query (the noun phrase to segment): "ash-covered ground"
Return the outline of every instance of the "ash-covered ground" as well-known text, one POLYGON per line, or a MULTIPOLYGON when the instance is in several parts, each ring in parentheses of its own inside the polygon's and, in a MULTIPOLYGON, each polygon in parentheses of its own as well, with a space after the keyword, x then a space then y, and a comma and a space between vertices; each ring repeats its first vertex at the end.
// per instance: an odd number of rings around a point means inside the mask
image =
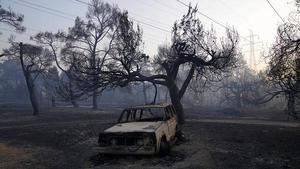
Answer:
MULTIPOLYGON (((26 109, 18 111, 7 109, 1 109, 0 118, 0 169, 78 169, 85 168, 90 169, 94 168, 98 169, 107 168, 131 168, 135 169, 150 168, 214 169, 264 169, 268 168, 273 169, 300 169, 300 126, 297 122, 293 122, 262 120, 252 120, 240 118, 234 118, 222 120, 218 120, 206 118, 188 119, 183 129, 187 139, 187 141, 173 147, 170 155, 164 156, 155 155, 151 156, 107 155, 102 155, 97 152, 97 136, 99 132, 112 125, 116 120, 121 110, 119 109, 107 110, 91 110, 87 108, 56 108, 50 111, 43 111, 40 116, 36 117, 31 116, 30 111, 26 114, 26 109)), ((194 112, 190 117, 195 116, 194 112)))

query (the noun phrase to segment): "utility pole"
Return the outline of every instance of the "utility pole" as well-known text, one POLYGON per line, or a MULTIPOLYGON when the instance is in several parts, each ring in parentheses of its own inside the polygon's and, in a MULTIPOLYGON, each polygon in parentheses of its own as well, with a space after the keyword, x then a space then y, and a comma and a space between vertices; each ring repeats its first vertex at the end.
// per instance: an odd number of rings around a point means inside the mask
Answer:
POLYGON ((254 53, 254 35, 252 30, 250 30, 249 43, 250 50, 249 57, 249 63, 251 68, 255 70, 256 70, 256 61, 254 53))
POLYGON ((245 40, 249 42, 245 45, 249 46, 249 51, 245 51, 248 52, 249 52, 248 65, 249 63, 250 68, 256 71, 257 69, 257 63, 255 53, 256 52, 255 45, 260 44, 262 44, 262 41, 256 41, 256 39, 259 40, 259 36, 255 34, 254 34, 252 30, 249 30, 250 34, 249 36, 245 37, 245 40))

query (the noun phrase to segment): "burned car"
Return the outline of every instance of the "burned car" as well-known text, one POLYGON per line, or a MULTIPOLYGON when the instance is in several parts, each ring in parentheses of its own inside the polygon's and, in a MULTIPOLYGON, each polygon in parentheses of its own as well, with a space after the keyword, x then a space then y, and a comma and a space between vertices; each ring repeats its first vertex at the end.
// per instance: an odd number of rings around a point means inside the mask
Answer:
POLYGON ((177 125, 176 112, 174 106, 170 104, 166 104, 162 105, 147 105, 128 108, 122 111, 117 123, 113 126, 105 130, 99 134, 99 139, 98 141, 100 153, 107 154, 152 154, 159 153, 164 154, 168 152, 172 144, 176 140, 177 125))

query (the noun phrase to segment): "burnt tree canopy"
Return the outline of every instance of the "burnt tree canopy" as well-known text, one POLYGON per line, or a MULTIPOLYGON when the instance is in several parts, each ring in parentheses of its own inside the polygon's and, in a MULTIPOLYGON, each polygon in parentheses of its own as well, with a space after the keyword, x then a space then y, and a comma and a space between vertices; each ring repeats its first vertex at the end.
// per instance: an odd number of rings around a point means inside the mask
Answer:
POLYGON ((49 50, 44 50, 42 47, 29 44, 18 43, 11 41, 11 45, 10 48, 5 50, 5 53, 9 53, 9 54, 17 57, 20 62, 21 67, 25 78, 28 90, 29 95, 33 110, 33 115, 38 115, 39 111, 39 106, 38 99, 36 95, 36 91, 35 80, 51 66, 53 60, 53 56, 49 50))
POLYGON ((168 87, 171 100, 177 110, 178 116, 178 120, 180 124, 184 123, 184 114, 181 100, 185 93, 192 79, 197 78, 205 78, 219 76, 235 67, 237 59, 237 54, 238 34, 233 30, 227 28, 226 37, 219 40, 216 36, 214 30, 205 30, 199 19, 196 18, 197 8, 190 7, 186 15, 184 15, 180 21, 174 23, 174 27, 172 32, 173 36, 171 48, 159 48, 159 54, 154 60, 154 65, 150 68, 151 72, 145 71, 145 67, 141 65, 146 61, 151 61, 148 56, 142 53, 140 48, 141 42, 141 33, 139 29, 135 30, 132 22, 129 21, 126 13, 120 16, 119 20, 120 24, 117 35, 118 39, 115 53, 111 54, 111 61, 106 64, 106 70, 101 72, 105 77, 107 84, 124 86, 132 82, 148 82, 168 87), (183 67, 187 73, 185 78, 180 82, 177 81, 179 69, 183 67))
MULTIPOLYGON (((300 30, 299 32, 300 25, 299 20, 295 20, 291 18, 291 22, 283 24, 278 27, 277 34, 277 38, 270 51, 269 56, 269 61, 268 78, 274 85, 277 90, 275 90, 274 95, 281 94, 285 95, 287 98, 287 102, 288 114, 292 115, 295 118, 297 118, 297 114, 295 108, 296 98, 299 98, 300 86, 300 54, 299 56, 300 48, 300 30)), ((294 14, 299 15, 299 11, 294 14)))
POLYGON ((66 39, 67 37, 66 33, 59 31, 57 33, 47 32, 41 32, 30 38, 35 41, 39 44, 51 51, 55 61, 57 68, 59 68, 62 73, 60 79, 59 77, 55 92, 57 96, 61 97, 65 101, 70 101, 74 107, 78 107, 77 101, 86 93, 77 85, 75 78, 76 71, 75 69, 75 61, 78 56, 78 53, 72 51, 67 48, 60 47, 61 43, 62 44, 66 45, 67 41, 66 39))
POLYGON ((96 71, 102 69, 103 64, 112 48, 112 41, 114 40, 116 27, 115 20, 115 16, 118 12, 118 8, 100 0, 92 0, 89 4, 85 20, 78 17, 76 18, 74 26, 69 29, 66 39, 65 53, 74 54, 76 59, 77 76, 75 76, 77 82, 83 89, 83 90, 92 88, 94 90, 88 93, 91 93, 93 97, 93 108, 96 109, 98 108, 98 101, 97 97, 101 91, 97 87, 98 79, 95 74, 96 71))
POLYGON ((31 38, 38 43, 45 46, 51 50, 55 58, 57 67, 66 74, 68 79, 64 78, 61 79, 61 84, 58 90, 62 97, 73 102, 81 96, 84 95, 92 95, 93 99, 93 109, 97 109, 98 105, 98 96, 102 91, 101 86, 97 85, 100 82, 97 76, 97 72, 102 70, 104 63, 107 59, 112 48, 115 37, 117 24, 116 23, 116 18, 119 12, 117 7, 104 2, 101 0, 91 0, 88 5, 88 9, 85 18, 77 17, 72 27, 70 27, 66 33, 58 31, 58 33, 42 32, 31 38), (60 47, 62 43, 64 47, 60 47))
POLYGON ((266 82, 265 75, 262 71, 258 74, 254 71, 249 68, 245 63, 242 63, 242 66, 240 66, 232 71, 232 72, 229 76, 224 78, 221 82, 217 88, 217 90, 220 90, 222 94, 220 102, 222 103, 235 105, 238 109, 246 105, 248 106, 251 105, 256 105, 264 103, 265 100, 267 96, 266 94, 268 86, 266 82))
POLYGON ((19 32, 23 32, 25 31, 25 27, 22 24, 22 23, 24 19, 24 15, 15 13, 15 12, 10 9, 4 9, 0 4, 0 22, 8 25, 15 28, 15 30, 19 32))
MULTIPOLYGON (((21 33, 25 31, 25 27, 22 24, 24 19, 24 15, 15 13, 15 12, 10 9, 7 9, 3 8, 0 4, 0 23, 3 23, 11 27, 15 28, 16 31, 21 33)), ((1 55, 0 53, 0 57, 6 56, 10 56, 12 54, 7 52, 9 51, 4 51, 1 55)), ((0 33, 1 35, 1 31, 0 33)))

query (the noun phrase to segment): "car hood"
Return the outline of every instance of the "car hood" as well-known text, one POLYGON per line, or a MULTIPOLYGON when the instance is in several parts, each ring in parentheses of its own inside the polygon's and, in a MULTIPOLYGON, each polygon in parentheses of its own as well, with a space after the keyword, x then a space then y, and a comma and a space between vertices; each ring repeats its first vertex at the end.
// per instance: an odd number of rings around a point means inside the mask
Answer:
POLYGON ((162 121, 158 121, 154 122, 133 122, 123 123, 119 123, 105 130, 104 132, 113 132, 111 133, 118 132, 154 132, 162 123, 162 121))

